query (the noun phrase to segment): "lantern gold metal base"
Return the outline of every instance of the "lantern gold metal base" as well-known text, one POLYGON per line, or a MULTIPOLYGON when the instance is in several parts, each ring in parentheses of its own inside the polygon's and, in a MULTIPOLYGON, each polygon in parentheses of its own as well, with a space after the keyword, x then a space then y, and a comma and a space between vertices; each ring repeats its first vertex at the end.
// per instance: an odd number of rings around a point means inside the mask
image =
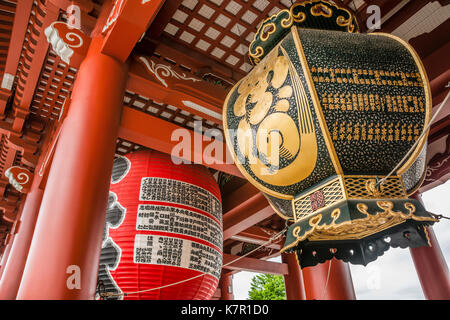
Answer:
POLYGON ((300 243, 294 248, 300 267, 303 268, 317 265, 333 258, 354 264, 366 266, 369 263, 374 261, 391 247, 395 248, 399 247, 404 249, 408 247, 413 248, 424 246, 430 246, 429 241, 426 224, 418 223, 414 221, 405 221, 405 222, 389 229, 380 232, 359 240, 323 241, 305 241, 300 243))
POLYGON ((347 262, 365 265, 384 253, 390 247, 416 247, 428 245, 425 227, 438 220, 427 212, 419 201, 411 199, 386 200, 380 199, 362 200, 344 200, 337 203, 305 218, 299 220, 289 227, 285 245, 282 251, 296 251, 299 261, 299 265, 303 268, 321 263, 334 257, 347 262))
POLYGON ((283 251, 296 251, 301 268, 326 261, 333 257, 356 264, 366 264, 374 260, 390 247, 415 247, 427 245, 428 241, 424 227, 438 221, 432 215, 427 212, 419 201, 408 198, 401 177, 397 176, 390 176, 383 185, 377 186, 380 176, 346 175, 339 175, 323 181, 319 186, 297 195, 292 201, 295 223, 290 226, 283 251))

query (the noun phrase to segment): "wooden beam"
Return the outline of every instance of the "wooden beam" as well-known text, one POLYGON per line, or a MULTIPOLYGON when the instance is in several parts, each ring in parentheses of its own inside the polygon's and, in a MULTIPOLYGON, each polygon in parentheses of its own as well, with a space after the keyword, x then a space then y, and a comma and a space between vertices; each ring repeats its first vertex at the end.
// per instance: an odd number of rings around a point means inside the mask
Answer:
POLYGON ((176 155, 183 159, 201 164, 214 169, 238 176, 242 176, 240 172, 234 164, 226 161, 226 159, 231 159, 226 146, 224 142, 218 140, 210 141, 204 141, 202 134, 186 129, 175 124, 156 117, 128 107, 124 107, 119 134, 120 138, 136 143, 145 147, 160 151, 171 155, 175 146, 179 145, 181 141, 174 140, 172 136, 175 131, 185 134, 187 141, 188 150, 176 155), (204 151, 207 147, 211 148, 213 143, 220 152, 212 154, 204 151))
POLYGON ((440 75, 444 71, 450 69, 450 59, 448 59, 448 54, 450 51, 450 41, 445 44, 422 60, 424 65, 429 79, 434 79, 440 75))
POLYGON ((20 55, 21 53, 30 15, 33 2, 25 0, 19 0, 17 3, 16 11, 10 42, 8 48, 8 53, 6 62, 5 67, 5 73, 15 76, 18 67, 20 55))
POLYGON ((189 66, 195 66, 197 70, 205 67, 209 67, 212 73, 222 77, 233 84, 240 80, 247 73, 243 72, 237 72, 230 68, 218 62, 209 56, 192 49, 187 46, 177 42, 166 36, 162 35, 159 39, 149 39, 149 41, 153 42, 157 45, 155 51, 162 55, 167 56, 176 61, 187 61, 189 66))
POLYGON ((217 124, 222 124, 222 106, 227 93, 223 88, 204 81, 192 75, 187 75, 184 71, 169 64, 156 59, 144 56, 135 56, 130 63, 129 76, 126 88, 127 90, 156 101, 156 102, 169 104, 217 124))
POLYGON ((32 61, 26 76, 23 90, 19 96, 16 90, 15 108, 15 115, 16 117, 13 124, 14 131, 21 132, 25 119, 32 101, 37 83, 39 79, 42 67, 48 50, 49 44, 47 41, 44 31, 49 25, 58 19, 59 11, 54 5, 49 3, 47 7, 46 14, 42 22, 41 28, 39 30, 39 36, 34 40, 38 43, 33 52, 32 61))
POLYGON ((271 208, 263 194, 259 192, 225 213, 223 216, 223 239, 226 240, 258 223, 274 214, 274 210, 271 208))
POLYGON ((448 30, 450 30, 450 19, 448 19, 433 30, 422 34, 409 40, 409 42, 420 56, 422 60, 444 45, 449 41, 448 30))
POLYGON ((107 54, 123 62, 127 59, 136 44, 141 38, 158 13, 165 1, 164 0, 141 1, 117 0, 107 20, 102 32, 106 34, 102 47, 102 53, 107 54))
POLYGON ((427 173, 424 180, 422 185, 419 190, 420 190, 420 194, 432 188, 445 182, 449 178, 450 172, 450 136, 447 130, 447 138, 445 144, 445 151, 435 154, 429 161, 427 165, 427 173))
MULTIPOLYGON (((230 239, 247 230, 263 220, 273 215, 274 211, 270 206, 267 200, 264 196, 258 189, 248 182, 232 192, 225 196, 223 200, 223 207, 224 211, 223 220, 224 240, 230 239)), ((249 234, 244 234, 245 236, 249 236, 249 234)))
MULTIPOLYGON (((280 275, 284 275, 288 274, 288 265, 284 263, 273 262, 247 257, 245 257, 227 266, 223 266, 224 269, 238 271, 245 271, 261 273, 267 273, 280 275)), ((224 253, 223 258, 223 264, 225 265, 230 262, 240 257, 238 256, 224 253)))
POLYGON ((158 39, 163 32, 167 24, 171 19, 184 0, 171 0, 165 2, 155 19, 151 26, 147 32, 150 37, 154 39, 158 39))
MULTIPOLYGON (((382 25, 381 32, 391 33, 392 32, 406 21, 412 16, 430 2, 427 0, 416 0, 410 1, 404 6, 390 19, 382 25)), ((395 4, 395 1, 388 1, 390 2, 395 4)))
POLYGON ((434 101, 434 97, 444 91, 448 91, 448 87, 447 87, 450 83, 450 69, 446 69, 444 72, 430 81, 431 92, 433 96, 433 105, 436 105, 437 103, 438 102, 434 101))
POLYGON ((429 144, 440 139, 441 138, 448 135, 449 134, 450 122, 450 114, 449 114, 436 122, 431 126, 430 131, 428 138, 428 142, 429 144))
MULTIPOLYGON (((234 240, 261 245, 269 241, 272 236, 277 233, 277 231, 270 229, 257 226, 253 226, 231 237, 231 239, 234 240)), ((265 247, 278 250, 282 249, 283 243, 283 239, 281 238, 276 241, 265 245, 265 247)))
POLYGON ((257 188, 247 181, 246 183, 232 191, 224 194, 223 201, 223 212, 227 213, 239 205, 245 202, 260 192, 257 188))

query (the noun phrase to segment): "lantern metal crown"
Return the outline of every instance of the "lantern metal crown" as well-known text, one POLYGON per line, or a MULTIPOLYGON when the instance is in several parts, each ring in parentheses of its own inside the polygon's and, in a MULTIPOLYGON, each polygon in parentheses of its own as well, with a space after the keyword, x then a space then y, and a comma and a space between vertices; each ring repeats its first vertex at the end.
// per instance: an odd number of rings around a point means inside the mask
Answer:
POLYGON ((296 26, 304 28, 333 30, 356 33, 360 31, 356 17, 351 12, 344 8, 339 7, 333 3, 325 1, 316 1, 307 1, 295 3, 288 9, 281 10, 276 14, 266 19, 259 28, 254 38, 249 47, 249 60, 255 65, 260 62, 263 57, 285 36, 289 33, 292 26, 296 26))
POLYGON ((351 12, 330 2, 317 0, 297 3, 264 21, 249 48, 249 58, 255 65, 252 71, 231 89, 224 104, 223 115, 226 140, 237 166, 246 178, 264 193, 272 207, 283 218, 296 221, 289 228, 283 251, 296 251, 301 268, 311 266, 333 258, 364 265, 374 260, 390 247, 414 247, 426 245, 428 241, 425 227, 437 220, 418 201, 408 198, 420 185, 425 173, 426 135, 420 136, 430 120, 430 90, 425 71, 416 53, 405 41, 388 34, 360 34, 355 16, 351 12), (390 176, 390 173, 406 155, 420 137, 420 141, 411 156, 390 176))

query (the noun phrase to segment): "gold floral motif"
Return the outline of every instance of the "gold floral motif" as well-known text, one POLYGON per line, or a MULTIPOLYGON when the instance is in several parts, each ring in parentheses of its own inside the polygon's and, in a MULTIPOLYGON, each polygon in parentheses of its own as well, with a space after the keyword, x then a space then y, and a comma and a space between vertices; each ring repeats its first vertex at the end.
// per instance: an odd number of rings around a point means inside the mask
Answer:
POLYGON ((382 192, 383 187, 381 184, 377 189, 376 183, 377 183, 376 179, 367 179, 365 183, 365 187, 367 192, 373 197, 379 197, 383 195, 383 190, 382 192))
POLYGON ((314 217, 310 218, 308 222, 311 227, 316 228, 318 227, 318 225, 322 218, 322 215, 320 214, 315 215, 314 217))
POLYGON ((298 226, 294 228, 293 232, 292 232, 295 237, 298 237, 299 231, 300 233, 301 228, 302 227, 298 226))
POLYGON ((289 14, 288 18, 282 19, 281 22, 281 26, 286 29, 291 27, 294 22, 299 23, 300 23, 306 20, 306 16, 305 13, 301 12, 294 14, 292 10, 293 8, 292 6, 289 11, 287 10, 285 10, 289 12, 289 14))
POLYGON ((336 23, 340 26, 344 27, 347 26, 348 33, 349 32, 353 32, 355 28, 355 25, 352 24, 353 17, 350 13, 350 15, 349 19, 346 20, 343 16, 338 16, 337 20, 336 18, 336 23))
MULTIPOLYGON (((269 21, 274 21, 277 17, 288 14, 286 18, 281 19, 280 24, 283 29, 291 28, 294 23, 301 24, 307 19, 307 15, 301 11, 294 15, 294 9, 300 6, 305 7, 306 5, 318 2, 318 0, 313 0, 311 1, 305 1, 293 4, 289 9, 284 9, 264 20, 260 27, 256 33, 254 38, 249 47, 252 48, 254 43, 258 40, 259 41, 265 42, 270 39, 270 35, 276 32, 277 28, 275 23, 269 21), (266 30, 267 26, 271 26, 271 30, 266 30)), ((339 10, 343 11, 348 14, 349 18, 346 20, 344 16, 338 16, 336 23, 342 27, 347 27, 347 32, 354 32, 358 30, 358 25, 354 15, 348 10, 333 3, 326 2, 320 2, 314 5, 310 9, 310 13, 314 16, 323 16, 327 18, 331 18, 333 13, 333 8, 339 10)), ((258 64, 265 52, 262 46, 256 46, 256 48, 252 49, 254 52, 249 51, 249 57, 253 64, 258 64)))
POLYGON ((270 23, 266 25, 265 25, 261 33, 261 40, 265 42, 270 36, 272 34, 276 31, 276 26, 274 23, 270 23), (269 28, 271 29, 268 29, 269 28))
POLYGON ((336 209, 331 213, 332 221, 330 224, 319 225, 321 218, 316 216, 310 218, 308 222, 312 228, 300 236, 301 226, 295 227, 296 234, 292 234, 297 238, 295 242, 286 247, 281 250, 282 252, 297 245, 298 243, 307 239, 311 241, 346 240, 355 240, 364 238, 405 222, 408 218, 418 221, 439 221, 431 217, 421 217, 414 215, 416 208, 412 203, 406 202, 404 206, 408 213, 393 210, 394 206, 393 202, 389 201, 377 201, 377 206, 384 211, 379 211, 374 214, 368 213, 368 206, 363 203, 356 204, 359 212, 365 214, 365 218, 345 222, 338 224, 335 223, 341 213, 340 209, 336 209))
POLYGON ((315 4, 317 5, 312 6, 310 10, 312 15, 315 16, 323 16, 328 18, 331 17, 333 12, 331 8, 328 7, 321 3, 315 4))

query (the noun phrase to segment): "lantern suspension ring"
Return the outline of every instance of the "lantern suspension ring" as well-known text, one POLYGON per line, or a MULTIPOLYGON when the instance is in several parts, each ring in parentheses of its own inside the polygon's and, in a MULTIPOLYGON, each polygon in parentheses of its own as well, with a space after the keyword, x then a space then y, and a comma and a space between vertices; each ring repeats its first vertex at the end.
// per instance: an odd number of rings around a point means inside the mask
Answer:
POLYGON ((449 90, 444 100, 439 107, 428 124, 424 129, 419 137, 410 149, 400 161, 392 170, 390 173, 380 180, 375 184, 375 187, 379 190, 380 186, 384 184, 389 177, 397 171, 399 167, 403 164, 405 160, 409 158, 409 157, 416 148, 419 143, 422 139, 423 137, 428 131, 432 124, 443 108, 446 104, 450 96, 450 90, 449 90))

